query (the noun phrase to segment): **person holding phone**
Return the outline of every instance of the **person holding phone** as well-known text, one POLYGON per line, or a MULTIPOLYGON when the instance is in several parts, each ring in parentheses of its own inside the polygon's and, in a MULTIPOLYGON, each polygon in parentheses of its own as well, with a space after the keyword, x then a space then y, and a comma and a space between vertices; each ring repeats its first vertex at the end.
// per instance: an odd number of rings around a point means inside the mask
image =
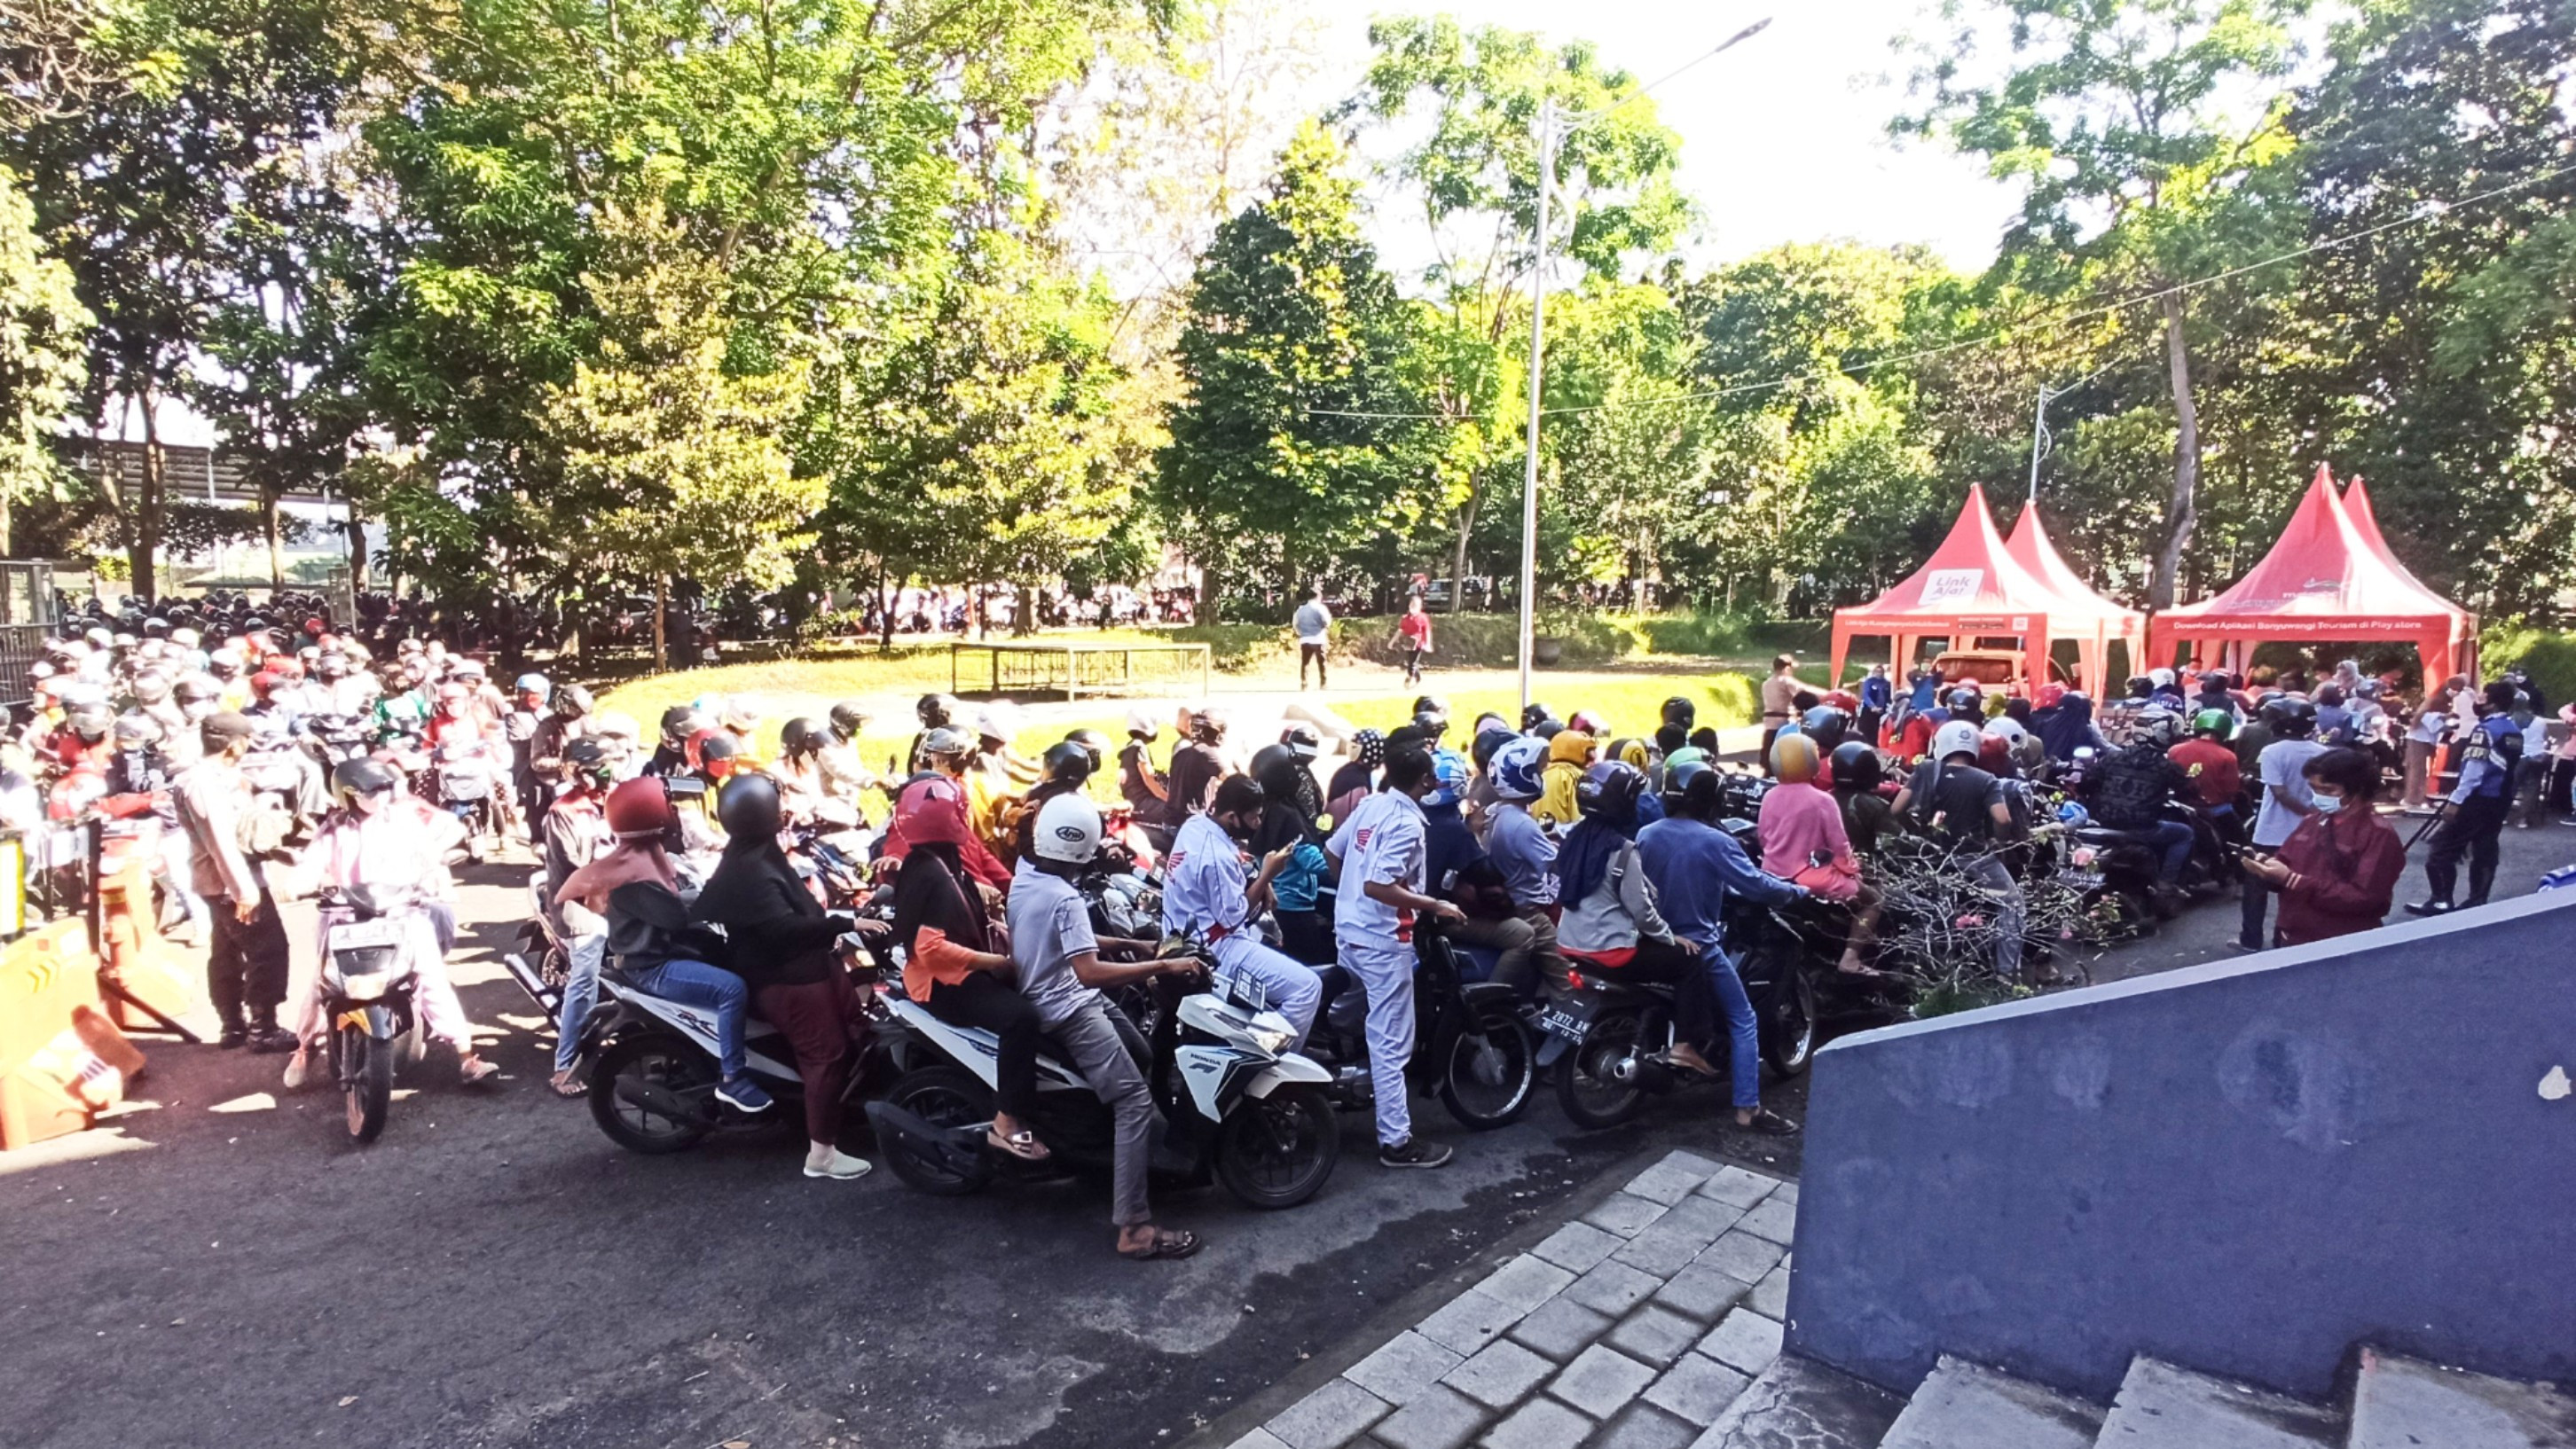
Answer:
POLYGON ((2250 888, 2259 887, 2280 896, 2273 945, 2291 946, 2377 928, 2387 916, 2407 860, 2404 844, 2373 807, 2381 778, 2378 763, 2361 750, 2340 746, 2315 755, 2302 767, 2312 807, 2270 857, 2255 855, 2243 860, 2250 888))

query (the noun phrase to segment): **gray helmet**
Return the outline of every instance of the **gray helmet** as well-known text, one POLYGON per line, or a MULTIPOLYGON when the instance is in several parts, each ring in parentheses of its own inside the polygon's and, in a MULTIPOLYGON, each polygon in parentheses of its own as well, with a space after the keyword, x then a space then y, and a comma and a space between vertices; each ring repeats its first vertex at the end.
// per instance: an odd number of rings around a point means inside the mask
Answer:
POLYGON ((164 738, 164 732, 159 722, 147 714, 129 713, 116 718, 113 727, 114 745, 120 750, 135 749, 157 744, 164 738))

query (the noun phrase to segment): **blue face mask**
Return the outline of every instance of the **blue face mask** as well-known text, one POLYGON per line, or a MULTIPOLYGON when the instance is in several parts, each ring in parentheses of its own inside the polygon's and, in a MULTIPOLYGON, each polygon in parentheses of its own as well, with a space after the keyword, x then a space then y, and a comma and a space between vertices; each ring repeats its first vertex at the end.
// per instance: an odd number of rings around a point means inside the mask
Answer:
POLYGON ((2345 802, 2342 796, 2333 796, 2315 795, 2313 799, 2314 808, 2320 813, 2330 815, 2337 813, 2343 808, 2345 802))

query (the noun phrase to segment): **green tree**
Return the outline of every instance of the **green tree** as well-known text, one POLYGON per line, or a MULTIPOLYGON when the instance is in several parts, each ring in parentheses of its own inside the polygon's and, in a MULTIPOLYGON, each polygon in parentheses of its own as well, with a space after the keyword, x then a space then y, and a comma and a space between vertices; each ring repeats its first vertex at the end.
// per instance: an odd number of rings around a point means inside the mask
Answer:
POLYGON ((1261 572, 1284 597, 1296 597, 1303 579, 1375 530, 1406 525, 1422 474, 1420 409, 1407 369, 1408 310, 1362 235, 1343 149, 1321 126, 1309 124, 1289 143, 1267 196, 1219 228, 1190 288, 1188 318, 1176 349, 1184 386, 1157 469, 1156 497, 1199 563, 1214 570, 1261 572))
POLYGON ((2245 183, 2286 146, 2271 108, 2250 121, 2230 118, 2227 102, 2238 90, 2286 73, 2295 56, 2291 28, 2309 0, 1946 0, 1940 14, 1958 29, 1916 79, 1927 106, 1895 124, 1900 133, 1933 136, 1988 161, 1991 175, 2021 181, 2027 190, 2001 266, 2060 287, 2157 293, 2175 423, 2172 477, 2149 592, 2155 607, 2172 605, 2197 517, 2203 445, 2194 386, 2188 295, 2176 285, 2243 255, 2244 237, 2264 227, 2260 190, 2245 183), (1997 77, 1983 74, 1984 50, 2000 29, 2009 67, 1997 77))
POLYGON ((1390 168, 1422 215, 1438 257, 1424 279, 1441 319, 1423 329, 1428 365, 1423 391, 1449 428, 1442 473, 1454 577, 1468 574, 1468 550, 1488 493, 1519 472, 1523 408, 1509 336, 1524 325, 1540 182, 1536 127, 1543 101, 1554 100, 1559 117, 1593 116, 1558 144, 1549 182, 1553 225, 1564 229, 1550 250, 1589 277, 1615 281, 1626 266, 1668 254, 1690 220, 1691 209, 1673 181, 1679 145, 1627 72, 1605 66, 1595 46, 1579 41, 1551 49, 1535 34, 1485 26, 1471 31, 1443 16, 1382 18, 1369 29, 1375 56, 1359 96, 1343 108, 1415 138, 1390 168))
POLYGON ((583 505, 586 527, 564 544, 591 569, 643 574, 655 581, 655 665, 667 666, 667 602, 674 577, 687 577, 709 591, 738 582, 771 589, 785 582, 813 535, 801 531, 823 501, 823 480, 795 475, 784 442, 787 427, 804 404, 802 364, 747 371, 733 363, 736 325, 723 306, 730 281, 717 256, 691 245, 682 229, 650 205, 635 209, 611 208, 602 215, 603 261, 583 282, 599 325, 597 356, 576 363, 569 383, 547 389, 540 400, 547 436, 562 453, 567 497, 583 505))
POLYGON ((11 510, 18 501, 56 490, 64 479, 54 443, 56 427, 73 412, 85 375, 82 341, 91 319, 78 297, 70 269, 43 250, 35 231, 35 214, 13 175, 0 169, 0 554, 9 551, 11 510))

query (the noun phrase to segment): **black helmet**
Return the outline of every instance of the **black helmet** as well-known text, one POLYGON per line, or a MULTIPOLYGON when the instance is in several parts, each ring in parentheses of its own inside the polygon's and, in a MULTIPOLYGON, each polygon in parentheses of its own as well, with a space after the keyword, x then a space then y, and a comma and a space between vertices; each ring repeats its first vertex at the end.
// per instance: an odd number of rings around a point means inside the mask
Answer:
POLYGON ((1661 721, 1667 724, 1678 724, 1686 732, 1695 725, 1696 707, 1693 701, 1680 695, 1665 699, 1661 707, 1661 721))
POLYGON ((1444 734, 1448 726, 1448 716, 1444 709, 1426 708, 1417 711, 1412 724, 1430 741, 1435 742, 1444 734))
POLYGON ((673 706, 665 710, 660 719, 659 727, 662 738, 667 742, 676 744, 685 740, 698 729, 696 713, 690 706, 683 704, 673 706))
POLYGON ((558 689, 554 701, 554 706, 557 714, 567 718, 577 718, 590 713, 593 707, 593 699, 590 691, 585 687, 577 684, 565 684, 558 689))
POLYGON ((950 702, 947 696, 934 693, 924 695, 916 703, 916 713, 924 728, 932 728, 952 723, 950 702))
POLYGON ((1067 739, 1049 747, 1041 757, 1047 781, 1068 785, 1078 785, 1087 780, 1094 768, 1092 753, 1081 744, 1067 739))
POLYGON ((354 796, 379 794, 393 790, 398 783, 395 773, 387 766, 370 757, 361 755, 344 760, 332 768, 331 783, 333 794, 343 806, 354 806, 354 796))
POLYGON ((1248 773, 1257 780, 1267 778, 1271 773, 1284 767, 1293 768, 1298 764, 1297 758, 1286 744, 1274 744, 1263 747, 1254 753, 1248 763, 1248 773))
POLYGON ((563 759, 579 773, 585 775, 605 774, 607 766, 607 750, 596 738, 584 737, 570 742, 564 747, 563 759))
POLYGON ((1282 730, 1279 743, 1300 758, 1311 759, 1321 755, 1323 743, 1321 735, 1312 725, 1304 723, 1291 723, 1282 730))
POLYGON ((1870 793, 1875 791, 1884 778, 1884 763, 1878 751, 1864 741, 1853 740, 1838 746, 1831 756, 1832 779, 1836 789, 1856 793, 1870 793))
POLYGON ((843 700, 831 706, 828 717, 831 734, 836 741, 847 742, 855 738, 873 716, 856 700, 843 700))
POLYGON ((2288 723, 2300 703, 2283 694, 2271 694, 2263 698, 2258 707, 2258 717, 2263 724, 2277 733, 2288 723))
POLYGON ((1427 713, 1435 713, 1445 718, 1449 712, 1449 707, 1443 697, 1426 694, 1416 698, 1413 705, 1413 712, 1417 716, 1427 713))
MULTIPOLYGON (((2313 703, 2303 699, 2287 698, 2279 702, 2281 707, 2278 718, 2273 720, 2275 731, 2297 739, 2313 735, 2317 725, 2317 710, 2313 703)), ((2267 707, 2267 718, 2271 717, 2271 710, 2267 707)))
POLYGON ((2126 682, 2126 693, 2129 698, 2143 699, 2152 695, 2156 686, 2149 676, 2139 675, 2130 677, 2126 682))
POLYGON ((831 741, 825 725, 810 717, 794 717, 782 726, 780 740, 782 752, 787 755, 797 755, 819 750, 831 741))
POLYGON ((699 758, 702 764, 733 760, 740 756, 740 742, 731 734, 722 730, 708 730, 702 732, 697 742, 699 758))
POLYGON ((1066 735, 1066 741, 1082 748, 1090 756, 1090 768, 1095 772, 1101 768, 1110 755, 1112 743, 1104 732, 1090 728, 1079 728, 1066 735))
POLYGON ((725 784, 719 799, 718 812, 720 824, 729 835, 754 837, 775 836, 781 828, 781 806, 776 783, 766 775, 753 773, 735 776, 725 784))
POLYGON ((1578 808, 1585 817, 1606 817, 1614 821, 1632 818, 1646 782, 1644 774, 1633 766, 1614 760, 1605 760, 1591 765, 1576 786, 1578 808))
POLYGON ((1552 712, 1542 703, 1534 701, 1524 706, 1520 716, 1522 731, 1527 732, 1536 730, 1541 723, 1554 718, 1552 712))

